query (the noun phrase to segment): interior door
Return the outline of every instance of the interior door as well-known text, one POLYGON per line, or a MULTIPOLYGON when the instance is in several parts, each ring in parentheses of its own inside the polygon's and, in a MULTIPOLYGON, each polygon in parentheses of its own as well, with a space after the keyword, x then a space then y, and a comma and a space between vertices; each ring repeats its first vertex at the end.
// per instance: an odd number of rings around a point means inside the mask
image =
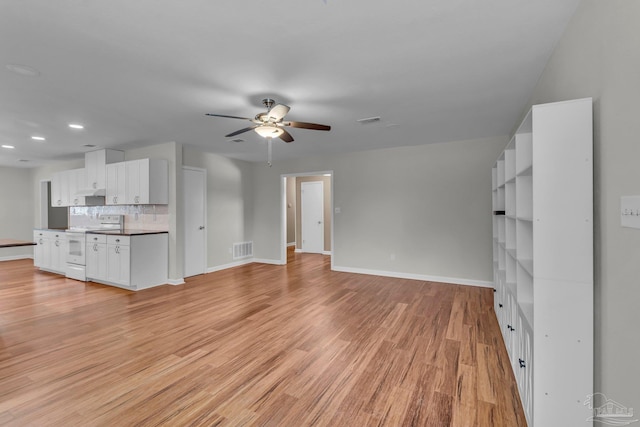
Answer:
POLYGON ((184 277, 188 277, 206 273, 206 238, 207 234, 205 229, 206 219, 206 174, 204 170, 190 169, 185 168, 183 171, 183 191, 185 212, 184 217, 185 244, 184 261, 184 277))
POLYGON ((323 253, 324 249, 324 205, 323 200, 324 196, 323 181, 314 181, 312 182, 302 182, 301 187, 301 212, 302 252, 323 253))

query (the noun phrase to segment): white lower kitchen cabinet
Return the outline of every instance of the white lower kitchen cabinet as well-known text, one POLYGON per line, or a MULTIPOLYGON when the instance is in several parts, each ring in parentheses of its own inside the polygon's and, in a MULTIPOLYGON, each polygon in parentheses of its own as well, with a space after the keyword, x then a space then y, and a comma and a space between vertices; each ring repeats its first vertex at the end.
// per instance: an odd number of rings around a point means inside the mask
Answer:
POLYGON ((86 239, 86 277, 98 280, 107 280, 107 252, 106 235, 87 234, 86 239))
POLYGON ((89 233, 87 239, 87 280, 133 290, 139 290, 168 283, 168 233, 121 235, 114 235, 89 233))
POLYGON ((64 274, 66 267, 66 236, 64 232, 52 230, 34 230, 34 241, 36 245, 34 248, 34 266, 46 271, 64 274))

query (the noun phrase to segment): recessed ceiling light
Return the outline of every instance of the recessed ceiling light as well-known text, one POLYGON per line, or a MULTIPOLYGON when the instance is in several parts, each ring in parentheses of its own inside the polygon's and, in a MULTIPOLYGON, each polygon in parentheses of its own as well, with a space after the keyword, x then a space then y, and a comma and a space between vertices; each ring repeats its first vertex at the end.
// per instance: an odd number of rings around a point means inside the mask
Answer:
POLYGON ((31 67, 25 65, 15 64, 9 64, 5 66, 9 70, 17 74, 24 76, 32 77, 36 77, 40 75, 39 71, 31 67))
POLYGON ((39 141, 45 141, 45 138, 40 136, 32 136, 31 139, 39 141))
POLYGON ((6 145, 4 144, 0 147, 8 149, 13 149, 16 147, 12 145, 6 145))
POLYGON ((76 124, 72 123, 68 125, 70 127, 68 128, 79 129, 84 129, 84 126, 80 124, 76 124))

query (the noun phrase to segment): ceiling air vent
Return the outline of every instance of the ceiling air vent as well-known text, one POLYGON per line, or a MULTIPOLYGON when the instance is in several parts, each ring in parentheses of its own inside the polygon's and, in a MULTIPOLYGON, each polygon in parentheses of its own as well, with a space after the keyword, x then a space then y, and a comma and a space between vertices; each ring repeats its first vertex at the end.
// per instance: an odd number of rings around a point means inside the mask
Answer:
POLYGON ((359 123, 365 125, 365 124, 369 124, 377 122, 380 122, 381 118, 382 117, 377 116, 375 117, 364 118, 356 120, 359 123))
POLYGON ((84 147, 93 148, 97 146, 93 144, 92 144, 85 144, 83 145, 84 147))
POLYGON ((244 142, 245 140, 240 138, 236 138, 236 139, 229 140, 229 142, 237 143, 244 142))

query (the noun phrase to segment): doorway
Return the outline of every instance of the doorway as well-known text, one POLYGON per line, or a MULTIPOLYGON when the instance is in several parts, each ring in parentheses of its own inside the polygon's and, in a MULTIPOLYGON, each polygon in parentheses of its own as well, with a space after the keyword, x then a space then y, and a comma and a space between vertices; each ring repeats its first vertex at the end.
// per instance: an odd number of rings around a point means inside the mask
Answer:
MULTIPOLYGON (((295 252, 306 252, 321 253, 325 255, 332 255, 333 251, 333 171, 322 171, 294 174, 285 174, 281 176, 281 256, 280 263, 287 264, 287 246, 295 245, 295 252), (316 191, 315 207, 306 207, 305 212, 316 211, 315 218, 309 220, 310 225, 316 224, 309 230, 303 230, 302 207, 303 202, 302 191, 303 185, 311 191, 316 191), (312 237, 315 245, 308 248, 309 240, 302 237, 314 232, 318 233, 322 231, 321 236, 312 237), (317 199, 320 184, 322 197, 320 203, 317 199), (317 214, 318 208, 322 210, 321 216, 317 214), (306 187, 308 183, 315 183, 310 186, 306 187)), ((333 267, 333 256, 330 261, 333 267)))
POLYGON ((184 278, 206 273, 207 265, 207 246, 206 241, 207 237, 206 224, 206 170, 198 168, 188 167, 183 167, 183 180, 184 232, 184 278))

